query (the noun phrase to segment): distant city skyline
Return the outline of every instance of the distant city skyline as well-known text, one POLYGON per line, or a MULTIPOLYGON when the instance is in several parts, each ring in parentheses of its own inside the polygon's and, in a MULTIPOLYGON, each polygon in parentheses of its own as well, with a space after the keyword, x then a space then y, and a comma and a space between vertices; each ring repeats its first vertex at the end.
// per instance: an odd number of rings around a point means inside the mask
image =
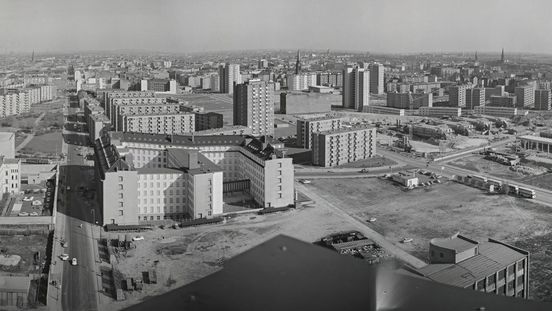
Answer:
POLYGON ((365 51, 376 53, 443 52, 487 52, 505 50, 506 54, 519 52, 548 53, 552 52, 552 38, 543 30, 552 28, 552 22, 547 15, 552 9, 552 3, 544 0, 518 1, 476 1, 422 0, 400 1, 370 0, 348 0, 337 3, 329 0, 279 1, 253 0, 213 1, 179 1, 175 0, 155 1, 132 0, 81 2, 65 0, 39 1, 0 0, 0 28, 6 30, 0 33, 0 53, 15 52, 31 52, 42 53, 72 51, 106 51, 122 49, 184 53, 211 51, 270 49, 305 49, 365 51))

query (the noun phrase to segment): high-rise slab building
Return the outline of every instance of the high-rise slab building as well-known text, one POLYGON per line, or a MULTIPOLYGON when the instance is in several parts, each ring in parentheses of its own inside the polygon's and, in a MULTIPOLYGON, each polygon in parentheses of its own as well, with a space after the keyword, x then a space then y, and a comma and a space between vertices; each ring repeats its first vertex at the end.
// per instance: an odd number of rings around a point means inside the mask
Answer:
POLYGON ((550 110, 552 101, 551 95, 552 93, 550 89, 538 89, 536 90, 535 91, 535 109, 540 110, 550 110))
POLYGON ((469 109, 473 109, 473 107, 480 106, 484 106, 485 104, 485 88, 474 88, 470 89, 466 89, 466 108, 469 109))
POLYGON ((267 135, 272 135, 274 131, 274 83, 262 81, 254 79, 242 84, 237 84, 234 86, 233 103, 233 124, 246 126, 252 130, 252 134, 256 136, 267 135))
POLYGON ((516 107, 521 108, 532 106, 534 103, 535 89, 531 86, 520 86, 515 88, 516 103, 516 107))
POLYGON ((296 126, 297 128, 297 145, 307 149, 312 149, 312 138, 313 134, 321 132, 336 130, 341 129, 346 118, 342 117, 333 115, 323 115, 323 116, 312 118, 298 118, 296 126))
POLYGON ((240 71, 240 64, 233 64, 227 63, 219 65, 219 89, 220 93, 232 94, 234 90, 233 88, 234 84, 241 84, 242 81, 240 71))
POLYGON ((466 92, 467 86, 463 85, 457 85, 449 87, 449 100, 450 106, 457 107, 465 107, 466 105, 466 92))
POLYGON ((384 92, 384 66, 378 63, 374 63, 369 65, 370 77, 370 93, 375 94, 383 94, 384 92))
POLYGON ((344 108, 354 109, 361 112, 365 106, 369 106, 369 86, 370 74, 368 70, 355 66, 348 65, 343 72, 343 79, 342 102, 344 108))

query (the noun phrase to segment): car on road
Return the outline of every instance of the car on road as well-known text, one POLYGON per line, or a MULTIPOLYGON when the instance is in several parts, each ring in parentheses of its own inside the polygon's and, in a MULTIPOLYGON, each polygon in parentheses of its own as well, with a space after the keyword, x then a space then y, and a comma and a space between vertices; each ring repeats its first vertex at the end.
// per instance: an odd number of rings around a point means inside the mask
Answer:
POLYGON ((68 185, 66 188, 67 191, 70 191, 71 189, 70 185, 69 187, 68 185))
POLYGON ((76 258, 72 258, 71 263, 71 265, 75 266, 78 265, 77 259, 76 258))
POLYGON ((134 241, 137 241, 144 240, 144 237, 142 236, 136 236, 132 237, 133 242, 134 241))
POLYGON ((299 180, 300 183, 305 184, 309 184, 312 182, 310 180, 306 179, 303 179, 299 180))
POLYGON ((67 261, 69 259, 69 255, 64 253, 65 254, 62 254, 58 257, 63 261, 67 261))
POLYGON ((401 243, 408 244, 406 243, 410 243, 414 240, 411 238, 403 238, 401 241, 401 243))
POLYGON ((62 239, 61 244, 63 248, 67 248, 69 244, 68 243, 67 241, 63 241, 62 239))

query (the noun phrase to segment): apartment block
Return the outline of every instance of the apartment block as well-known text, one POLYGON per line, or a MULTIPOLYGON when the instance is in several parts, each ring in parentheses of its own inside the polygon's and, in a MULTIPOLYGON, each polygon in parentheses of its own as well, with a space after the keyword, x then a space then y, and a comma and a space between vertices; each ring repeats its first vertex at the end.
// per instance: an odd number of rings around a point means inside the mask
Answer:
POLYGON ((515 88, 516 103, 516 107, 519 108, 524 108, 533 106, 535 102, 535 88, 531 86, 520 86, 515 88))
POLYGON ((293 91, 301 91, 308 90, 310 86, 314 86, 317 85, 317 75, 314 73, 301 73, 297 74, 288 74, 286 80, 287 78, 287 84, 288 90, 293 91))
POLYGON ((174 136, 111 132, 109 136, 96 140, 95 149, 95 164, 98 186, 98 197, 102 212, 103 223, 132 224, 168 219, 189 218, 193 219, 214 217, 222 213, 223 200, 225 191, 243 191, 251 196, 256 205, 264 208, 281 207, 294 204, 294 170, 291 158, 287 158, 267 140, 238 135, 196 136, 174 136))
POLYGON ((358 111, 364 111, 364 107, 369 106, 370 72, 366 69, 356 66, 347 65, 343 72, 343 78, 342 101, 343 108, 354 109, 358 111))
POLYGON ((17 115, 30 112, 31 105, 29 95, 27 92, 14 90, 9 90, 4 93, 0 91, 0 117, 5 117, 13 115, 17 115))
POLYGON ((233 64, 227 63, 219 65, 219 71, 218 75, 219 79, 219 89, 220 93, 232 94, 234 91, 234 84, 241 84, 242 80, 240 70, 240 64, 233 64))
POLYGON ((117 99, 112 106, 112 114, 111 122, 113 123, 115 130, 121 131, 121 124, 120 124, 123 115, 133 115, 168 114, 175 114, 181 112, 180 104, 176 103, 157 103, 153 102, 149 103, 117 102, 116 101, 122 101, 122 99, 117 99))
POLYGON ((274 132, 274 83, 262 81, 254 79, 242 84, 238 84, 234 86, 233 103, 233 124, 246 126, 252 129, 252 135, 256 136, 267 135, 272 135, 274 132))
POLYGON ((485 104, 485 88, 469 88, 467 89, 466 90, 466 108, 471 110, 473 107, 480 106, 484 106, 485 104))
POLYGON ((549 89, 539 89, 535 90, 535 109, 540 110, 550 110, 551 108, 552 99, 551 97, 552 91, 549 89))
POLYGON ((315 165, 326 167, 330 167, 366 159, 376 155, 376 128, 343 128, 337 130, 322 132, 313 134, 312 139, 313 163, 315 165))
POLYGON ((155 96, 155 92, 151 91, 133 91, 113 90, 107 91, 103 90, 98 92, 98 96, 100 103, 105 110, 107 115, 110 119, 110 110, 109 108, 113 99, 118 98, 144 98, 142 97, 152 98, 155 96))
POLYGON ((323 132, 341 129, 344 124, 345 118, 334 115, 324 115, 324 116, 313 118, 298 118, 296 123, 297 131, 297 145, 303 148, 312 149, 312 142, 313 134, 323 132))
POLYGON ((376 63, 371 63, 368 68, 370 72, 370 93, 375 94, 383 94, 384 92, 384 67, 382 64, 376 63))
MULTIPOLYGON (((140 110, 145 111, 142 113, 147 113, 147 111, 157 111, 157 109, 164 109, 160 106, 168 105, 165 98, 148 97, 140 98, 117 98, 111 99, 109 103, 105 107, 106 114, 113 124, 116 125, 117 120, 120 113, 119 110, 129 109, 133 109, 135 108, 121 108, 127 106, 141 106, 136 108, 135 109, 139 110, 135 113, 140 113, 140 110), (149 106, 153 107, 150 109, 146 108, 149 106)), ((177 104, 173 104, 170 108, 168 107, 165 109, 174 109, 179 106, 177 104)))
POLYGON ((465 85, 456 85, 454 86, 450 86, 449 89, 449 100, 450 106, 455 107, 465 107, 466 105, 466 94, 467 86, 465 85))
POLYGON ((181 135, 190 133, 195 131, 195 115, 191 113, 180 113, 147 114, 123 114, 119 115, 118 127, 117 131, 151 134, 181 135))
POLYGON ((416 273, 429 279, 437 282, 487 293, 512 297, 529 298, 529 252, 513 246, 493 239, 483 242, 478 242, 461 235, 456 235, 450 238, 431 239, 429 253, 430 264, 422 268, 416 270, 416 273))

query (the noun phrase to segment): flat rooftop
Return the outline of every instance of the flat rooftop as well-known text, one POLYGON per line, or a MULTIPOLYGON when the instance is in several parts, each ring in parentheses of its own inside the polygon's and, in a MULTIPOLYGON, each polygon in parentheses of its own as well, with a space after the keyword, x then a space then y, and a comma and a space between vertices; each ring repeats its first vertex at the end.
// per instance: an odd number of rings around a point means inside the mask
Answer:
POLYGON ((347 127, 333 130, 325 131, 320 132, 319 134, 327 135, 332 134, 339 134, 343 133, 354 132, 364 130, 374 129, 377 127, 373 126, 368 126, 366 127, 351 127, 349 128, 347 127))
POLYGON ((552 139, 544 137, 531 135, 522 135, 524 136, 520 136, 519 139, 524 140, 535 142, 539 142, 543 143, 552 144, 552 139))
POLYGON ((435 238, 430 240, 430 244, 439 247, 447 249, 453 249, 458 253, 475 247, 479 244, 472 240, 466 238, 462 236, 458 235, 459 236, 455 236, 448 238, 435 238))
POLYGON ((418 270, 421 273, 428 278, 438 282, 460 287, 465 287, 473 285, 473 283, 488 276, 493 274, 522 259, 529 254, 500 242, 489 240, 491 241, 479 243, 479 253, 474 256, 456 264, 430 264, 418 270))

